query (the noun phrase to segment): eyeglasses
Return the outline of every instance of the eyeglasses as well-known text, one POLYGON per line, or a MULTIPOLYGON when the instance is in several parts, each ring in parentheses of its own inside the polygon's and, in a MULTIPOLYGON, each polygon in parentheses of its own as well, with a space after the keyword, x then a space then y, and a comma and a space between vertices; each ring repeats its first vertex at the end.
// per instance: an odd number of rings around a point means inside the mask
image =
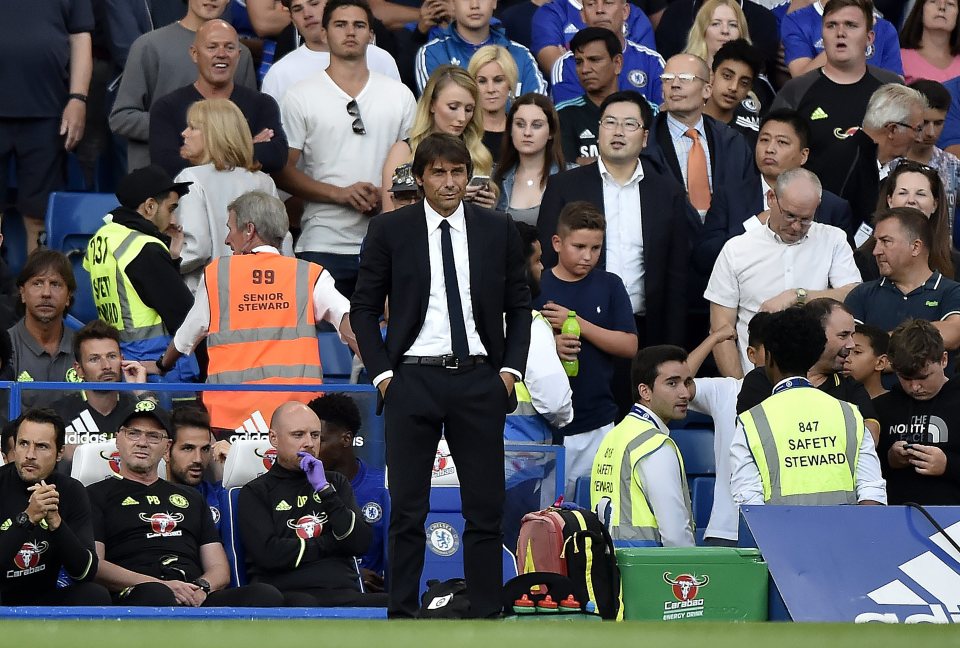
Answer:
POLYGON ((679 81, 681 85, 687 85, 691 83, 695 80, 699 80, 707 84, 707 80, 694 74, 688 73, 662 73, 660 77, 661 82, 665 84, 671 84, 675 79, 679 81))
POLYGON ((803 229, 809 228, 814 221, 814 217, 799 217, 783 209, 779 196, 775 190, 774 192, 774 196, 776 200, 780 214, 784 221, 788 224, 798 223, 803 229))
POLYGON ((901 127, 907 130, 913 131, 918 134, 922 133, 923 129, 923 125, 913 126, 909 124, 902 122, 889 122, 893 125, 901 127))
POLYGON ((357 102, 354 98, 346 105, 346 109, 349 115, 355 118, 352 124, 352 129, 355 134, 362 135, 366 135, 365 127, 361 117, 357 102))
POLYGON ((121 427, 120 431, 124 433, 128 439, 135 442, 145 437, 147 442, 152 445, 157 445, 166 440, 167 440, 167 435, 163 432, 148 430, 144 430, 137 428, 125 427, 121 427))
POLYGON ((626 132, 636 132, 639 130, 645 130, 644 126, 637 120, 630 118, 619 120, 613 117, 605 117, 600 122, 600 126, 608 130, 614 130, 620 127, 626 132))

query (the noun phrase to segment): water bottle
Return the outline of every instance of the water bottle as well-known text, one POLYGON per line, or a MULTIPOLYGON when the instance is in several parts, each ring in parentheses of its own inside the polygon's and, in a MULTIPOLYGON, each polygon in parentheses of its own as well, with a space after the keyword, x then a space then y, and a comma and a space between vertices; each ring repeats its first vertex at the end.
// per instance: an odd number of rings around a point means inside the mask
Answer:
MULTIPOLYGON (((561 334, 574 335, 579 339, 581 332, 580 326, 577 319, 575 311, 570 310, 566 319, 561 328, 561 334)), ((574 377, 578 375, 579 367, 579 359, 575 359, 571 361, 562 360, 563 367, 567 376, 574 377)))

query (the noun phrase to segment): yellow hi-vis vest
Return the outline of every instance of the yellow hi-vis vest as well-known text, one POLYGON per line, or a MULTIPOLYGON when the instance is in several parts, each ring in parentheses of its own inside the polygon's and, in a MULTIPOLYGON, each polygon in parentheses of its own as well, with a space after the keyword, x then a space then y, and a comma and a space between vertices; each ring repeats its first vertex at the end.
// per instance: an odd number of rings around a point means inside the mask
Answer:
POLYGON ((769 504, 798 505, 857 504, 855 476, 864 429, 863 417, 855 407, 812 387, 796 387, 777 392, 739 417, 745 431, 748 445, 758 467, 763 487, 764 501, 769 504))
POLYGON ((678 456, 684 499, 689 512, 691 508, 687 483, 682 457, 674 441, 650 422, 638 415, 635 408, 627 417, 605 436, 598 449, 594 462, 591 478, 591 507, 605 524, 614 540, 648 541, 652 544, 662 545, 658 524, 635 470, 636 464, 643 458, 667 444, 678 456))
POLYGON ((127 343, 168 335, 158 312, 143 302, 125 272, 126 268, 139 254, 144 246, 149 243, 159 244, 168 249, 161 240, 121 225, 110 222, 101 227, 89 241, 83 265, 90 274, 94 300, 99 318, 120 331, 121 341, 127 343))

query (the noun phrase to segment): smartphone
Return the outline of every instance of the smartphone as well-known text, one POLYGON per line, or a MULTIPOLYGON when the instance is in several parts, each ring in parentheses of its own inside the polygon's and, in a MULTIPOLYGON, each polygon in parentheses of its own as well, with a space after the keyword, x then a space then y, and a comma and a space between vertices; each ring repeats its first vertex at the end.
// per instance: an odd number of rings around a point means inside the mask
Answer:
POLYGON ((488 187, 490 182, 490 176, 482 175, 474 175, 471 179, 468 185, 469 186, 484 188, 488 187))

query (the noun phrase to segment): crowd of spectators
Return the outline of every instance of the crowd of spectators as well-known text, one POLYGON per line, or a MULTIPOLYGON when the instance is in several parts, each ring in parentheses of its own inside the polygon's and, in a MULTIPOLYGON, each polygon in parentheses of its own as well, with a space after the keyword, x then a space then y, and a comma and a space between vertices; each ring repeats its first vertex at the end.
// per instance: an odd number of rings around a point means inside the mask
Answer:
MULTIPOLYGON (((277 445, 280 469, 245 489, 240 499, 276 527, 246 524, 255 585, 227 596, 222 551, 202 506, 153 481, 168 438, 172 483, 202 489, 196 476, 230 451, 209 434, 244 427, 250 403, 226 396, 210 399, 224 409, 168 417, 146 389, 155 380, 223 382, 275 368, 267 358, 224 349, 256 346, 303 324, 330 326, 356 351, 348 315, 370 218, 420 198, 424 178, 410 169, 419 145, 437 132, 461 139, 472 160, 464 201, 510 214, 520 230, 535 315, 526 396, 547 430, 530 438, 508 418, 507 438, 565 445, 567 492, 591 473, 597 452, 627 444, 624 417, 647 417, 661 435, 691 407, 714 417, 719 501, 705 537, 719 545, 736 540, 736 505, 777 501, 754 458, 765 441, 758 409, 794 378, 827 395, 779 397, 776 407, 849 405, 847 451, 861 453, 849 502, 960 504, 960 412, 953 386, 960 339, 960 230, 955 217, 960 178, 960 25, 956 0, 780 0, 396 0, 248 0, 245 7, 230 0, 66 0, 0 5, 0 54, 17 63, 0 69, 0 158, 5 220, 22 219, 26 235, 23 268, 0 265, 0 376, 22 381, 144 382, 144 392, 99 391, 60 398, 30 391, 26 404, 44 407, 16 423, 11 452, 16 465, 0 475, 29 505, 22 529, 41 524, 82 596, 128 604, 382 605, 384 597, 346 589, 344 555, 364 555, 372 538, 351 491, 380 476, 353 456, 351 441, 360 426, 351 402, 274 403, 246 428, 277 445), (88 187, 104 166, 117 181, 99 185, 119 199, 85 253, 99 319, 75 333, 64 319, 79 291, 69 258, 43 246, 48 196, 67 187, 67 158, 78 163, 88 187), (88 503, 63 476, 42 487, 30 477, 55 457, 66 474, 75 446, 116 436, 129 484, 92 488, 88 503), (181 521, 192 529, 176 563, 149 562, 122 539, 150 497, 182 501, 181 521), (296 301, 300 320, 241 318, 250 333, 228 340, 231 304, 243 286, 238 269, 252 269, 251 284, 277 284, 272 301, 296 301), (330 535, 304 554, 314 530, 293 532, 274 492, 315 492, 330 535), (683 411, 662 409, 660 383, 668 369, 683 386, 683 411), (81 511, 61 519, 55 499, 59 487, 81 511), (560 334, 568 315, 577 317, 581 335, 560 334), (580 364, 567 383, 556 362, 580 364), (338 471, 328 480, 311 455, 338 471), (190 443, 181 428, 202 431, 190 443), (250 258, 222 264, 231 253, 250 258)), ((656 475, 685 491, 662 458, 636 468, 662 544, 693 544, 690 518, 666 511, 685 502, 658 490, 656 475)), ((374 548, 362 565, 368 593, 384 589, 383 567, 374 548)), ((542 504, 508 475, 507 488, 535 508, 542 504)), ((621 538, 635 538, 622 517, 613 516, 621 538)), ((676 462, 673 444, 659 441, 655 449, 676 462)), ((393 282, 418 281, 411 268, 393 282)))

